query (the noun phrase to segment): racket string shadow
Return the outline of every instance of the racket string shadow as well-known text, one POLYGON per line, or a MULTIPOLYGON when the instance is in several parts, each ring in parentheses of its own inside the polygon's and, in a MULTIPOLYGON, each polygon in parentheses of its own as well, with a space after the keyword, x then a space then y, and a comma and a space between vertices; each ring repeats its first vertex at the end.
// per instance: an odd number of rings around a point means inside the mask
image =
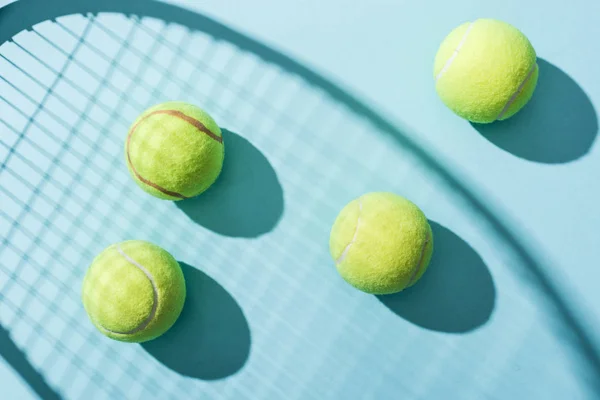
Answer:
MULTIPOLYGON (((266 62, 276 64, 279 68, 299 77, 306 83, 319 89, 357 115, 369 121, 382 134, 387 134, 394 138, 400 147, 413 154, 450 186, 453 191, 464 198, 466 206, 478 211, 511 251, 517 255, 524 270, 528 271, 550 306, 549 311, 556 314, 557 320, 563 327, 570 344, 579 357, 581 367, 593 388, 600 391, 600 360, 597 344, 573 311, 573 307, 563 295, 558 284, 551 279, 545 268, 503 221, 442 165, 416 144, 395 125, 391 123, 374 110, 337 85, 292 59, 205 16, 164 3, 145 0, 107 0, 100 2, 93 0, 55 0, 49 8, 45 1, 23 0, 0 10, 0 41, 9 40, 25 28, 46 20, 52 20, 59 16, 81 13, 117 12, 129 15, 141 15, 183 25, 194 31, 202 31, 213 37, 236 44, 240 49, 250 52, 266 62)), ((588 145, 583 145, 567 154, 533 155, 528 156, 543 162, 562 162, 579 157, 588 145)), ((153 352, 166 360, 169 356, 155 342, 153 352)), ((182 371, 187 371, 183 365, 177 366, 171 358, 169 363, 182 371)), ((227 375, 222 372, 202 375, 207 376, 227 375)), ((145 347, 152 348, 151 342, 145 347)), ((171 351, 176 346, 168 346, 171 351)))

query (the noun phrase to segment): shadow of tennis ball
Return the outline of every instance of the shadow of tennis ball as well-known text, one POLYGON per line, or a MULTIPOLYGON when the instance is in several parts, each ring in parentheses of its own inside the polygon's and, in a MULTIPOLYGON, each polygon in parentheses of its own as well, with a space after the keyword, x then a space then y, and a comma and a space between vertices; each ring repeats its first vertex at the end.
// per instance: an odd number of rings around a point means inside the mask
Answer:
POLYGON ((239 237, 255 237, 270 231, 276 226, 283 212, 284 205, 283 192, 275 171, 267 159, 259 150, 243 137, 227 130, 222 130, 225 149, 225 157, 222 171, 216 182, 204 193, 194 198, 176 202, 177 206, 195 222, 215 232, 226 236, 239 237))
POLYGON ((251 341, 250 328, 241 308, 232 296, 212 278, 188 264, 180 262, 186 281, 187 297, 182 313, 172 328, 159 338, 142 344, 143 348, 161 363, 182 375, 205 380, 217 380, 232 375, 242 368, 249 356, 251 341))
POLYGON ((481 326, 489 320, 495 304, 495 289, 492 277, 487 267, 481 258, 470 245, 448 229, 430 220, 434 241, 434 249, 431 262, 423 277, 413 286, 397 294, 377 296, 379 300, 397 315, 415 324, 427 329, 438 331, 458 333, 470 331, 481 326))
POLYGON ((541 163, 563 163, 575 160, 588 153, 593 144, 598 133, 598 118, 591 100, 582 88, 571 77, 556 66, 538 57, 539 73, 539 81, 531 100, 521 111, 509 119, 489 124, 472 124, 473 127, 492 143, 518 157, 541 163))

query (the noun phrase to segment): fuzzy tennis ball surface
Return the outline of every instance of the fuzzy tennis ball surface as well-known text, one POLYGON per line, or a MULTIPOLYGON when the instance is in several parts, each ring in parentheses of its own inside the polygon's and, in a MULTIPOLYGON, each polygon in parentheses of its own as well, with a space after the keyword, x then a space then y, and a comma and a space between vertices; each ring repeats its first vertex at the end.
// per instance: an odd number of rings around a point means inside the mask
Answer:
POLYGON ((433 236, 427 218, 417 206, 403 197, 391 193, 377 192, 363 195, 351 202, 342 209, 334 223, 330 236, 330 253, 341 276, 354 287, 365 292, 375 294, 391 294, 411 286, 419 280, 426 270, 430 261, 433 249, 433 236))
POLYGON ((203 192, 214 183, 221 171, 224 157, 224 146, 220 128, 208 114, 196 106, 182 102, 168 102, 151 107, 139 116, 130 128, 125 145, 125 158, 130 173, 138 185, 147 192, 161 199, 178 200, 193 197, 203 192))
POLYGON ((94 259, 83 280, 82 297, 85 310, 92 322, 100 332, 112 339, 127 342, 144 342, 160 336, 174 324, 182 310, 186 295, 186 290, 183 272, 175 259, 165 250, 153 244, 142 241, 125 241, 108 247, 94 259))
POLYGON ((494 121, 507 119, 519 111, 531 98, 538 81, 538 69, 536 53, 526 36, 514 27, 506 23, 491 19, 480 19, 459 26, 450 33, 442 43, 435 58, 434 73, 437 93, 445 104, 458 115, 472 122, 479 123, 490 123, 494 121))

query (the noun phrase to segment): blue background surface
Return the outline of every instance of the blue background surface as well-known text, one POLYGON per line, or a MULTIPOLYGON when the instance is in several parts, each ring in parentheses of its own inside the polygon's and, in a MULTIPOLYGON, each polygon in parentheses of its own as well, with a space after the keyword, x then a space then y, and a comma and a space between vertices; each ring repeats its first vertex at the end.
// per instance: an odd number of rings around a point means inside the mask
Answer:
MULTIPOLYGON (((232 81, 244 83, 257 64, 275 84, 252 86, 247 103, 220 86, 192 81, 193 90, 182 93, 188 71, 175 70, 176 79, 150 94, 131 93, 120 111, 122 117, 100 149, 116 157, 87 162, 69 158, 60 160, 81 175, 53 175, 52 180, 70 179, 88 202, 88 210, 75 200, 66 207, 74 212, 53 221, 49 230, 57 239, 38 235, 45 246, 63 245, 62 260, 23 262, 25 251, 35 248, 26 237, 12 236, 8 240, 20 250, 2 250, 0 281, 5 308, 0 309, 0 343, 15 343, 0 376, 12 396, 28 393, 36 370, 54 391, 70 398, 93 394, 100 398, 123 395, 107 388, 114 384, 132 396, 195 393, 211 398, 596 398, 600 373, 592 355, 599 342, 598 293, 600 247, 597 173, 600 163, 597 139, 600 88, 597 84, 598 53, 594 51, 600 34, 600 3, 592 1, 548 2, 539 1, 355 2, 309 0, 295 3, 262 1, 243 3, 228 1, 178 2, 284 53, 335 82, 397 126, 401 134, 414 141, 484 205, 494 217, 481 211, 410 147, 394 141, 382 128, 337 98, 319 99, 326 91, 267 60, 256 59, 218 42, 215 58, 202 52, 210 40, 172 26, 163 36, 179 44, 194 36, 185 54, 206 63, 232 81), (229 310, 232 326, 218 322, 223 309, 202 309, 202 297, 192 301, 225 329, 243 333, 240 339, 198 343, 181 329, 163 345, 126 345, 107 341, 93 330, 77 302, 78 284, 92 256, 114 241, 133 237, 155 241, 191 267, 188 280, 196 282, 229 310), (176 205, 143 197, 122 168, 119 139, 142 106, 178 96, 205 106, 230 133, 233 154, 257 167, 253 185, 265 185, 252 204, 270 201, 266 220, 245 219, 252 209, 237 211, 238 231, 194 210, 204 207, 224 213, 247 190, 243 164, 232 165, 227 180, 199 204, 176 205), (431 220, 439 245, 430 271, 416 290, 382 300, 351 289, 337 277, 327 251, 328 230, 339 209, 349 200, 369 190, 393 190, 417 201, 431 220), (481 129, 453 115, 436 97, 431 66, 439 43, 454 26, 480 17, 492 17, 514 24, 528 36, 540 57, 540 81, 531 103, 511 120, 481 129), (58 311, 28 300, 40 271, 47 268, 66 278, 75 295, 58 311), (164 354, 178 337, 189 348, 174 349, 176 356, 193 358, 194 349, 235 348, 240 350, 220 372, 179 362, 164 354), (98 171, 116 171, 113 184, 94 201, 86 196, 102 185, 89 163, 98 171), (90 209, 102 211, 99 219, 76 226, 90 209), (30 360, 32 370, 15 367, 19 350, 30 360), (72 352, 84 352, 84 367, 74 366, 72 352), (76 327, 81 337, 63 336, 68 327, 76 327), (38 310, 48 325, 34 328, 38 310), (497 228, 490 218, 505 224, 514 235, 497 228), (66 321, 53 320, 52 313, 74 316, 66 321), (38 343, 33 337, 41 330, 49 340, 38 343), (110 203, 123 194, 131 200, 122 204, 110 203), (165 219, 172 224, 175 235, 163 229, 165 219), (17 277, 10 275, 16 265, 24 266, 17 277), (92 384, 100 376, 107 384, 92 384), (131 376, 131 365, 140 369, 131 376)), ((0 117, 16 130, 2 130, 2 141, 11 147, 25 121, 9 103, 34 116, 36 100, 55 114, 61 115, 92 143, 100 141, 103 116, 93 102, 88 114, 98 125, 76 125, 78 116, 43 98, 44 93, 0 59, 0 74, 32 96, 30 100, 11 92, 4 80, 0 117)), ((16 219, 25 206, 2 191, 2 238, 16 220, 22 232, 41 229, 35 220, 16 219)), ((10 170, 33 184, 46 179, 9 164, 0 177, 0 186, 21 193, 10 170)), ((11 44, 3 44, 0 53, 22 65, 35 65, 11 44)), ((118 33, 133 23, 108 15, 103 23, 118 33)), ((115 55, 118 49, 107 42, 92 31, 89 41, 115 55)), ((31 33, 23 33, 19 42, 46 55, 31 33)), ((153 64, 166 68, 173 54, 149 53, 153 64)), ((206 320, 195 322, 189 314, 185 320, 198 336, 207 331, 206 320)), ((131 80, 116 74, 107 81, 124 91, 131 80)), ((65 19, 64 24, 82 33, 85 17, 65 19)), ((99 151, 77 140, 72 151, 87 155, 99 151)), ((60 43, 56 28, 47 23, 38 30, 60 43)), ((67 70, 66 74, 87 90, 82 71, 67 70)), ((164 68, 147 76, 151 88, 165 76, 164 68)), ((45 136, 35 131, 28 135, 53 151, 45 136)), ((40 298, 52 305, 58 283, 40 298)), ((141 36, 132 47, 142 49, 154 42, 141 36)), ((58 191, 45 193, 51 200, 67 193, 61 185, 58 191)), ((90 54, 78 53, 75 59, 90 66, 90 54)), ((30 208, 43 214, 49 206, 31 202, 30 208)), ((160 21, 147 21, 148 29, 162 30, 160 21)), ((58 85, 56 93, 70 96, 73 90, 58 85)), ((36 153, 27 147, 15 150, 26 157, 36 153)), ((29 71, 45 82, 42 70, 29 71)), ((120 61, 127 68, 134 69, 135 62, 120 61)), ((119 97, 98 97, 109 104, 119 97)), ((52 56, 58 70, 63 61, 52 56)), ((65 38, 65 48, 76 45, 65 38)))
MULTIPOLYGON (((229 1, 178 2, 213 16, 296 57, 342 83, 385 114, 414 128, 418 140, 441 157, 470 182, 524 233, 525 240, 531 239, 557 272, 563 276, 573 293, 593 311, 599 302, 594 294, 600 274, 600 252, 598 227, 600 216, 597 206, 600 196, 595 183, 600 165, 599 145, 596 141, 573 151, 574 156, 564 157, 556 142, 547 143, 547 156, 540 155, 533 160, 513 154, 478 134, 470 124, 455 117, 437 98, 432 77, 433 59, 440 43, 450 30, 464 22, 480 18, 495 18, 511 23, 523 31, 534 45, 538 55, 574 80, 592 104, 597 116, 600 93, 595 70, 599 55, 593 50, 600 35, 600 2, 577 0, 565 3, 555 1, 511 0, 501 2, 457 0, 452 2, 434 1, 382 1, 356 2, 350 7, 343 1, 308 0, 294 5, 269 1, 241 4, 229 1), (553 152, 564 162, 550 163, 538 160, 552 159, 553 152)), ((559 145, 582 141, 581 136, 589 137, 591 128, 581 131, 581 122, 570 118, 575 112, 569 107, 562 111, 555 104, 565 105, 564 93, 558 92, 554 98, 533 99, 547 108, 549 113, 561 113, 571 123, 558 138, 559 145)), ((522 139, 513 136, 513 147, 518 147, 522 139)), ((542 75, 538 92, 544 91, 544 79, 542 75)), ((536 122, 545 127, 543 119, 535 114, 536 122)), ((519 153, 535 150, 522 149, 519 153)))

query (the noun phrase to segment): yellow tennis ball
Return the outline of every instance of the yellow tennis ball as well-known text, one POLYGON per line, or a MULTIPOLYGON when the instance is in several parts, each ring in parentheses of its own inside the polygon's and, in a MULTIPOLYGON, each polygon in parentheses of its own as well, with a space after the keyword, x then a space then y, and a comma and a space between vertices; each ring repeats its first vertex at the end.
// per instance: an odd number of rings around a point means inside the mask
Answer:
POLYGON ((125 157, 130 173, 138 185, 144 190, 154 196, 162 199, 177 200, 193 197, 203 192, 214 183, 221 171, 224 157, 224 146, 220 128, 208 114, 196 106, 182 102, 168 102, 151 107, 139 116, 130 128, 125 145, 125 157))
POLYGON ((434 73, 437 93, 445 104, 458 115, 470 121, 478 123, 488 123, 509 118, 520 110, 531 98, 538 81, 538 68, 535 50, 525 35, 513 26, 503 22, 491 19, 479 19, 459 26, 450 33, 442 43, 435 58, 434 73))
POLYGON ((103 334, 113 339, 126 342, 144 342, 160 336, 174 324, 182 310, 186 295, 184 275, 177 261, 165 250, 151 243, 132 240, 111 245, 96 257, 89 268, 83 281, 82 296, 84 308, 95 327, 103 334))
POLYGON ((330 253, 341 276, 354 287, 365 292, 375 294, 388 294, 397 292, 411 286, 419 280, 427 268, 433 251, 433 236, 427 218, 417 206, 403 197, 391 193, 377 192, 364 195, 354 200, 344 207, 336 219, 330 234, 330 253))

